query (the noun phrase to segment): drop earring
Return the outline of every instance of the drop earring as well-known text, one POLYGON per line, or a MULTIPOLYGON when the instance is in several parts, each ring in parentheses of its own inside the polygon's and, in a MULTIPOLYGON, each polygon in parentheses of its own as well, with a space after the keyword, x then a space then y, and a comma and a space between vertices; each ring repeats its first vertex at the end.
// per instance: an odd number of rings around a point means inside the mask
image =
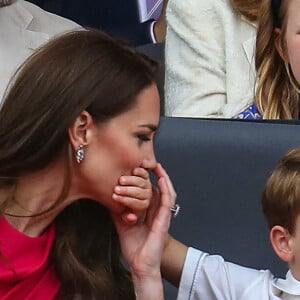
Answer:
POLYGON ((78 149, 75 152, 75 157, 78 164, 79 164, 84 160, 85 154, 85 150, 83 146, 84 145, 80 145, 78 149))

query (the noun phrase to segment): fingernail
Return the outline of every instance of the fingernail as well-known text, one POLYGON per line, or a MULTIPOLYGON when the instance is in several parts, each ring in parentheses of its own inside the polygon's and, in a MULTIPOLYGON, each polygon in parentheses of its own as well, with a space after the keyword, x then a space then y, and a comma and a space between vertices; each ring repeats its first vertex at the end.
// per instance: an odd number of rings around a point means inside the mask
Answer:
POLYGON ((120 177, 120 183, 124 184, 126 182, 126 178, 124 177, 120 177))

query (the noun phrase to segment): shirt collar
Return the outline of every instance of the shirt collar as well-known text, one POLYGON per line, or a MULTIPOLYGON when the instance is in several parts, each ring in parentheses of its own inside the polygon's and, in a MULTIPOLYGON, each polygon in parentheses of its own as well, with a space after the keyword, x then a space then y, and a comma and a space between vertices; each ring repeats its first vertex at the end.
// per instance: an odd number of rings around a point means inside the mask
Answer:
MULTIPOLYGON (((286 295, 295 296, 300 296, 300 281, 296 280, 293 276, 290 270, 289 270, 286 275, 286 279, 282 279, 278 278, 273 281, 273 286, 284 293, 288 294, 286 295)), ((283 299, 295 299, 294 297, 290 298, 286 298, 283 299)), ((296 298, 299 299, 298 297, 296 298)))

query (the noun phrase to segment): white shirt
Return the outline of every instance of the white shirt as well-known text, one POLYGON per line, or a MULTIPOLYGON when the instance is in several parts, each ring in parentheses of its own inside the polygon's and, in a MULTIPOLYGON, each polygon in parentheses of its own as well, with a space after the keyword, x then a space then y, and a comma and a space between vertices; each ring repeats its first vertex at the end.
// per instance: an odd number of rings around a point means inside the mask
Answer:
POLYGON ((225 262, 221 256, 208 254, 189 247, 187 254, 180 283, 177 300, 269 300, 293 300, 300 299, 300 282, 295 279, 289 270, 285 279, 275 278, 269 270, 257 270, 240 266, 236 264, 225 262))

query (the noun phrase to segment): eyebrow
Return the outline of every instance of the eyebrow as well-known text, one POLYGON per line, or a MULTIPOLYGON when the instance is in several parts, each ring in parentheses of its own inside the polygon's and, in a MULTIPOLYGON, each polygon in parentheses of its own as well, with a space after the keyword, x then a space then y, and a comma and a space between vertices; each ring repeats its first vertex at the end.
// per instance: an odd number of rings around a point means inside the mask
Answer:
POLYGON ((152 124, 142 124, 144 125, 140 125, 137 127, 147 128, 154 132, 156 131, 158 127, 152 124))

